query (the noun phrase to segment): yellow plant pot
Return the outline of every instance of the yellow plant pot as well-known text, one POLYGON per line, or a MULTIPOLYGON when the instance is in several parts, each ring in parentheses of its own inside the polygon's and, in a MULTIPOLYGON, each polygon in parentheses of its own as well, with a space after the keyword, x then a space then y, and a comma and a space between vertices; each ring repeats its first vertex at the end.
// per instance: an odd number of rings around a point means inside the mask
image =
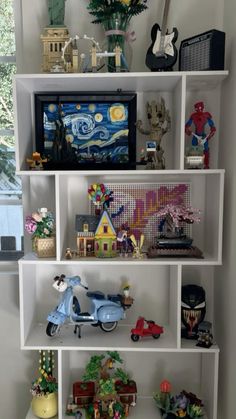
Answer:
POLYGON ((33 398, 31 404, 32 411, 36 417, 40 418, 47 419, 49 418, 53 418, 58 412, 57 395, 56 393, 49 393, 51 394, 34 397, 33 398))

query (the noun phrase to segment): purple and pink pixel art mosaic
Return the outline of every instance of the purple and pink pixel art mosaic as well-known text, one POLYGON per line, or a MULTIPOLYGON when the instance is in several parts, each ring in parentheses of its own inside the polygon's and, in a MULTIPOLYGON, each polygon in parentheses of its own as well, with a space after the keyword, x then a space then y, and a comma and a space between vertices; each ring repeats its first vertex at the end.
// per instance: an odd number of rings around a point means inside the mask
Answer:
MULTIPOLYGON (((106 185, 113 193, 114 200, 110 203, 109 212, 112 218, 113 224, 117 231, 124 225, 128 226, 130 230, 138 239, 142 233, 145 235, 145 247, 153 244, 155 238, 158 234, 158 226, 161 218, 157 216, 157 212, 162 208, 168 204, 190 206, 190 183, 134 183, 130 184, 106 183, 106 185)), ((91 213, 94 213, 94 206, 91 202, 91 213)), ((188 234, 189 227, 187 224, 185 233, 188 234)))

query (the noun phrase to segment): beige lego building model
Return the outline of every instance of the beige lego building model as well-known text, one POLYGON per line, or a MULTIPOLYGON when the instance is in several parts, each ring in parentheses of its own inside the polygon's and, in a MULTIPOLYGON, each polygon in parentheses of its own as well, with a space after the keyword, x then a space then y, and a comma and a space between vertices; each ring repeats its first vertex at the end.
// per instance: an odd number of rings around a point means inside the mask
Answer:
MULTIPOLYGON (((67 41, 70 39, 68 29, 65 27, 45 27, 43 36, 41 34, 41 38, 43 45, 43 61, 42 68, 43 72, 48 72, 53 71, 53 66, 62 66, 61 71, 65 70, 64 69, 64 64, 62 58, 62 49, 67 41)), ((72 48, 70 44, 65 53, 65 59, 67 62, 71 62, 72 48)))
POLYGON ((72 66, 73 72, 78 72, 79 70, 79 53, 77 45, 76 40, 74 40, 72 50, 72 66))

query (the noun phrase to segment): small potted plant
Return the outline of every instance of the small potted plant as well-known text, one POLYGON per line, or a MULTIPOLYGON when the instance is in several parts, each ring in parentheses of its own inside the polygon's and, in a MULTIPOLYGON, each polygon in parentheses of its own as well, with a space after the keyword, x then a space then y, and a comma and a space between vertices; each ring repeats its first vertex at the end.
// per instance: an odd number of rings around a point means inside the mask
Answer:
POLYGON ((32 384, 30 391, 33 397, 31 405, 32 410, 35 416, 41 418, 46 419, 54 417, 57 413, 58 409, 57 400, 57 395, 58 385, 56 379, 53 375, 54 363, 54 356, 53 351, 39 351, 40 355, 39 364, 39 376, 32 384))
POLYGON ((124 282, 123 288, 123 292, 125 297, 129 297, 130 295, 130 284, 126 282, 125 284, 124 282))
POLYGON ((160 391, 154 395, 154 399, 161 413, 163 419, 173 419, 181 417, 187 419, 194 419, 201 418, 204 414, 203 408, 203 404, 201 400, 197 398, 195 394, 186 392, 185 390, 174 396, 171 393, 171 385, 169 381, 165 380, 160 383, 160 391))
POLYGON ((176 403, 171 395, 171 385, 169 381, 165 380, 163 380, 160 384, 160 392, 154 395, 154 399, 162 415, 162 419, 173 419, 176 417, 177 407, 177 403, 176 403))
POLYGON ((122 287, 123 292, 122 301, 123 306, 126 306, 124 307, 128 308, 133 305, 134 300, 130 295, 130 289, 131 287, 129 283, 125 282, 122 287))
POLYGON ((30 215, 26 217, 25 228, 28 233, 32 235, 33 245, 33 249, 37 254, 38 257, 55 257, 56 252, 55 249, 55 224, 53 214, 46 209, 48 208, 41 208, 36 212, 34 212, 30 215))
POLYGON ((200 222, 200 210, 189 206, 168 204, 159 210, 156 215, 161 218, 158 228, 158 236, 156 239, 156 244, 148 249, 147 257, 166 256, 186 256, 202 258, 202 251, 195 246, 191 246, 194 240, 185 233, 187 225, 200 222))
MULTIPOLYGON (((187 207, 183 205, 177 206, 172 204, 168 204, 157 212, 157 216, 162 217, 162 220, 159 226, 160 234, 161 237, 169 239, 177 239, 179 238, 185 241, 186 237, 183 233, 183 225, 187 223, 188 224, 192 224, 195 222, 199 223, 200 219, 199 215, 201 210, 191 207, 187 207)), ((174 244, 175 247, 175 241, 174 244)))

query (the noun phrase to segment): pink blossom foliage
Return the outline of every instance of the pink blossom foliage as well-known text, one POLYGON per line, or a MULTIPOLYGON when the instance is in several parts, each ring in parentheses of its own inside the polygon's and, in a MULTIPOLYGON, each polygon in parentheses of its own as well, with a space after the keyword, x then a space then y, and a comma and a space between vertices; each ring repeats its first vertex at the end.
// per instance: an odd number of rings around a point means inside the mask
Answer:
POLYGON ((32 214, 32 218, 37 222, 42 222, 42 217, 39 213, 35 212, 33 213, 32 214))
POLYGON ((175 227, 179 227, 181 221, 182 222, 191 223, 191 224, 195 222, 199 223, 200 221, 200 210, 194 208, 190 206, 188 207, 183 206, 185 205, 175 206, 177 205, 168 204, 157 212, 157 215, 160 217, 170 216, 175 227))
POLYGON ((51 237, 54 233, 54 218, 52 214, 52 213, 47 211, 46 215, 42 216, 39 212, 35 212, 30 215, 26 216, 25 226, 25 230, 30 234, 32 235, 32 238, 38 237, 40 238, 44 238, 51 237))
POLYGON ((36 231, 37 225, 35 221, 32 216, 27 216, 26 218, 25 227, 26 231, 30 234, 32 234, 36 231))

